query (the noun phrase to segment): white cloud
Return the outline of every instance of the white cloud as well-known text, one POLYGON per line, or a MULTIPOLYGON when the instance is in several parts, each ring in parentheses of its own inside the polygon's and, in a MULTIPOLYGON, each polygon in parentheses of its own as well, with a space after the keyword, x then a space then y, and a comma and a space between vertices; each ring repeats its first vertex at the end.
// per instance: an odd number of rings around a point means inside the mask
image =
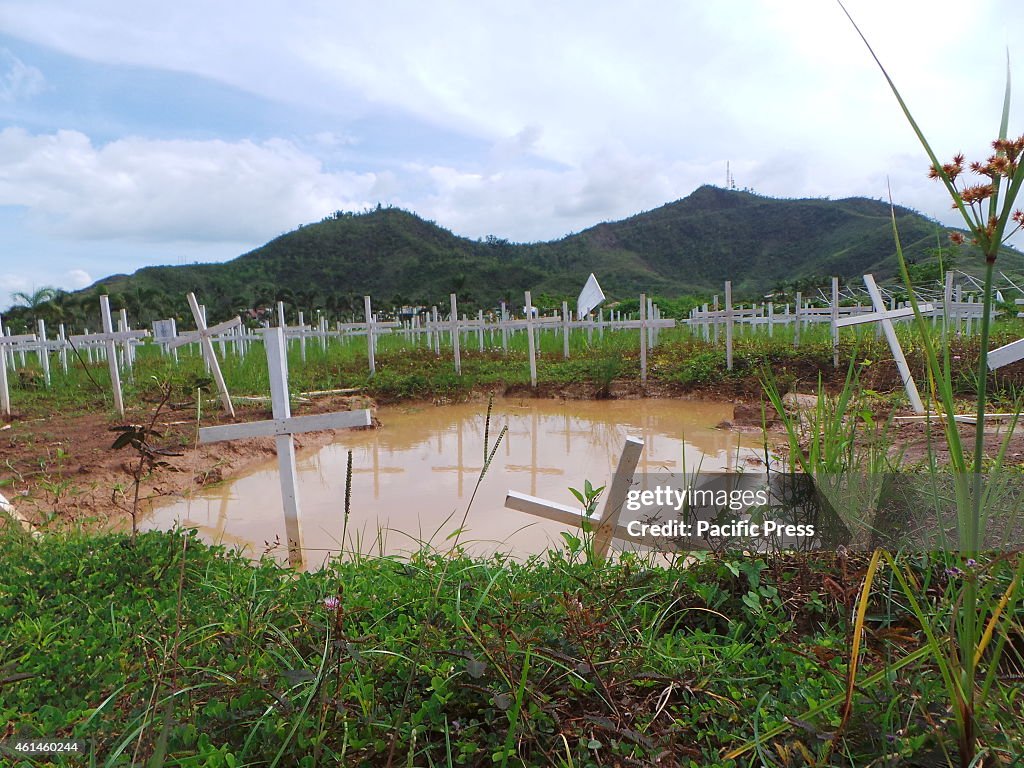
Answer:
POLYGON ((94 281, 93 277, 86 271, 81 269, 71 269, 66 274, 66 283, 73 289, 77 289, 84 288, 92 284, 94 281))
POLYGON ((557 238, 571 231, 578 231, 605 220, 622 218, 685 196, 717 170, 709 166, 680 163, 663 164, 655 158, 633 155, 621 147, 605 149, 587 158, 577 167, 561 169, 516 168, 483 173, 446 166, 436 166, 420 170, 430 179, 432 191, 414 206, 417 211, 459 234, 476 237, 492 234, 520 241, 557 238))
POLYGON ((35 95, 43 90, 46 83, 44 75, 39 69, 24 62, 7 49, 0 49, 0 101, 7 102, 15 102, 35 95))
POLYGON ((0 205, 25 206, 36 223, 66 237, 153 240, 258 242, 339 209, 360 208, 371 204, 368 195, 377 182, 376 174, 326 173, 317 159, 280 138, 264 142, 186 141, 157 141, 130 137, 96 147, 86 135, 71 130, 36 136, 16 127, 0 130, 0 205))

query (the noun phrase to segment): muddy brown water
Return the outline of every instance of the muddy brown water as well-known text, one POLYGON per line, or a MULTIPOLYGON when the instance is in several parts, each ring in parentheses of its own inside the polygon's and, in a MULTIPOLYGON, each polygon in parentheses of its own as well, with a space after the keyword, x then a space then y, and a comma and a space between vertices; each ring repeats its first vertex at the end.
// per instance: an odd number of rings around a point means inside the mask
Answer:
MULTIPOLYGON (((715 425, 732 417, 732 404, 679 400, 570 401, 501 398, 494 402, 487 436, 492 447, 503 427, 507 427, 487 472, 477 488, 483 460, 487 403, 380 408, 381 429, 340 433, 333 444, 298 456, 304 568, 316 567, 341 550, 391 554, 407 553, 426 541, 447 551, 449 535, 467 518, 459 540, 471 553, 483 555, 499 551, 522 557, 560 545, 564 525, 503 508, 508 489, 578 507, 568 488, 582 488, 586 479, 598 487, 610 479, 627 435, 643 438, 645 445, 638 472, 718 470, 753 464, 764 452, 762 436, 715 429, 715 425), (347 452, 353 452, 351 515, 343 520, 347 452)), ((206 541, 242 548, 255 558, 268 551, 285 560, 286 539, 276 459, 235 479, 155 509, 142 523, 145 528, 195 527, 206 541)))

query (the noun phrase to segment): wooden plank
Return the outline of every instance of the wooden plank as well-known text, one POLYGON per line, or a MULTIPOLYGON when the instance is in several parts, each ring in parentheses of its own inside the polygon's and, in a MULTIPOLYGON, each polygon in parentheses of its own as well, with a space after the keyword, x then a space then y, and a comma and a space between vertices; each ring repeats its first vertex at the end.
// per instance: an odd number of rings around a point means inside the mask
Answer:
POLYGON ((304 433, 309 432, 371 426, 372 420, 368 410, 306 415, 207 427, 201 428, 199 434, 201 443, 210 443, 228 440, 304 433))
POLYGON ((568 314, 568 302, 563 300, 562 305, 561 320, 563 343, 563 359, 568 360, 570 356, 569 340, 570 332, 570 320, 568 314))
POLYGON ((989 351, 987 361, 988 369, 993 370, 1018 362, 1024 358, 1024 338, 993 350, 989 351))
POLYGON ((533 308, 530 291, 525 291, 526 326, 528 341, 528 350, 531 380, 531 388, 537 388, 537 375, 536 354, 534 332, 534 327, 533 308))
POLYGON ((610 487, 606 495, 604 504, 594 539, 594 553, 602 558, 606 557, 612 539, 615 535, 622 508, 626 501, 628 492, 632 484, 635 471, 644 447, 644 440, 628 436, 610 487))
POLYGON ((369 372, 371 376, 375 375, 376 370, 375 365, 375 331, 371 305, 371 299, 368 295, 364 297, 364 312, 366 328, 368 356, 369 372))
MULTIPOLYGON (((581 528, 585 519, 580 509, 566 505, 510 490, 507 494, 504 506, 510 509, 546 519, 574 528, 581 528)), ((614 538, 622 540, 631 540, 635 538, 629 535, 628 530, 622 526, 616 526, 614 538)), ((595 515, 589 519, 592 526, 597 526, 600 517, 595 515)))
POLYGON ((838 330, 839 310, 839 277, 832 277, 832 292, 830 310, 830 314, 832 325, 833 359, 834 370, 839 368, 839 334, 838 330))
MULTIPOLYGON (((879 312, 849 316, 835 321, 835 325, 840 328, 886 320, 893 320, 908 319, 915 315, 912 307, 893 310, 886 310, 879 312)), ((934 305, 928 303, 918 305, 922 314, 927 314, 935 311, 934 305)))
POLYGON ((461 375, 460 331, 457 310, 457 297, 455 293, 450 293, 450 334, 452 346, 455 369, 457 375, 461 375))
POLYGON ((640 364, 641 384, 645 387, 647 380, 647 354, 648 348, 647 325, 647 303, 645 294, 641 292, 640 299, 640 364))
POLYGON ((731 281, 725 281, 725 308, 726 330, 726 354, 727 370, 733 370, 733 332, 734 312, 732 304, 732 292, 731 281))

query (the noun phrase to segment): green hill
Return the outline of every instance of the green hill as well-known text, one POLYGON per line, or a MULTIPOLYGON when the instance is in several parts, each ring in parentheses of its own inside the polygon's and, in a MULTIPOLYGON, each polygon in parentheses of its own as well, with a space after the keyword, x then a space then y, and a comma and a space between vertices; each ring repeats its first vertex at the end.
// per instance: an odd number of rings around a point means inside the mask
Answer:
MULTIPOLYGON (((278 299, 308 311, 320 308, 335 316, 361 312, 361 296, 369 293, 378 305, 413 304, 446 306, 448 294, 456 291, 467 310, 504 300, 519 306, 526 288, 539 295, 574 297, 592 270, 611 299, 634 297, 642 291, 663 297, 709 295, 731 278, 737 300, 757 298, 780 286, 825 285, 832 274, 851 280, 870 270, 882 279, 896 273, 889 204, 866 199, 776 199, 703 185, 688 197, 620 221, 603 223, 556 241, 518 244, 499 239, 469 240, 402 209, 382 208, 359 214, 340 212, 315 224, 305 225, 227 263, 143 268, 134 274, 109 277, 78 295, 94 296, 100 285, 123 303, 139 322, 185 311, 183 294, 193 290, 209 308, 211 322, 249 307, 268 306, 278 299)), ((948 243, 944 227, 906 208, 895 209, 905 253, 911 261, 928 260, 935 248, 948 243)), ((1002 268, 1017 275, 1024 261, 1013 251, 1002 268)), ((960 267, 971 259, 960 253, 960 267)))

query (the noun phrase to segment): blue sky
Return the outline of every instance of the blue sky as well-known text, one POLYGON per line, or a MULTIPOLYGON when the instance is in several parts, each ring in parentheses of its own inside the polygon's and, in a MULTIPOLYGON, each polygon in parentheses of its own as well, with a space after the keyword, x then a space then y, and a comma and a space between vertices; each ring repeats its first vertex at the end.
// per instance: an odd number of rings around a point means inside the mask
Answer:
MULTIPOLYGON (((779 197, 886 197, 889 182, 896 201, 955 224, 941 188, 926 179, 927 162, 882 78, 837 5, 827 0, 772 0, 518 3, 415 2, 341 3, 330 0, 249 3, 0 0, 0 309, 10 304, 10 293, 45 286, 72 288, 150 264, 226 260, 336 210, 361 210, 379 203, 403 206, 466 237, 498 236, 520 241, 554 238, 678 199, 704 183, 724 184, 727 161, 739 186, 779 197)), ((1024 5, 1016 0, 982 0, 970 7, 945 0, 849 0, 848 6, 880 53, 940 155, 983 159, 997 127, 1007 47, 1024 24, 1024 5)), ((1011 134, 1024 131, 1016 105, 1011 116, 1011 134)))

